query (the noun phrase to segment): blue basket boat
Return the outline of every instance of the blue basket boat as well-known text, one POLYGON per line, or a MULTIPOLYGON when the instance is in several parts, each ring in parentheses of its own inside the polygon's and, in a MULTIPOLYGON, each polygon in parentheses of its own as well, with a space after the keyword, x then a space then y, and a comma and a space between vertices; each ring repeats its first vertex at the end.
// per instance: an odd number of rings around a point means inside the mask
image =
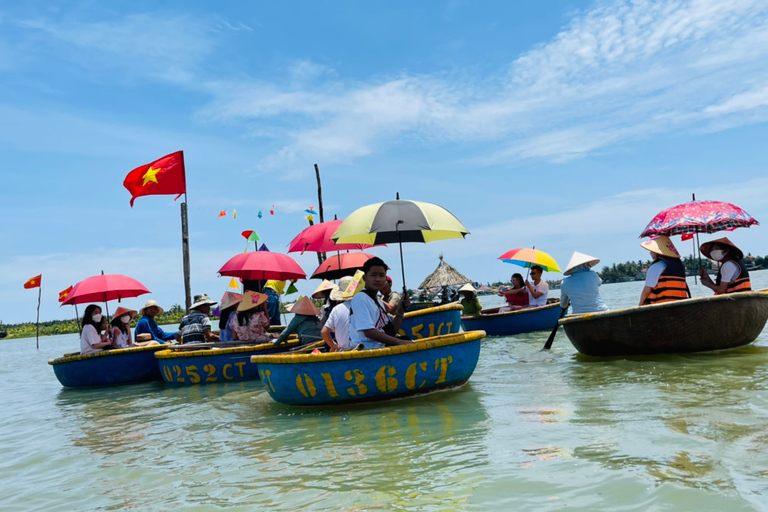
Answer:
POLYGON ((119 385, 162 380, 155 358, 155 352, 165 349, 167 345, 154 345, 150 346, 108 350, 86 355, 74 354, 61 357, 49 361, 59 382, 66 387, 78 387, 119 385))
POLYGON ((257 366, 251 362, 251 356, 259 354, 272 354, 284 352, 300 345, 299 339, 295 338, 280 345, 274 345, 270 342, 257 344, 231 346, 233 343, 220 343, 192 345, 181 345, 172 347, 154 354, 160 375, 166 383, 179 385, 192 385, 242 381, 259 379, 257 366))
POLYGON ((399 334, 404 335, 414 340, 416 340, 448 334, 458 333, 461 326, 461 314, 463 310, 461 304, 454 303, 412 311, 405 313, 401 326, 399 330, 399 334))
POLYGON ((486 336, 484 331, 475 331, 440 336, 424 339, 412 344, 370 350, 309 354, 262 355, 252 357, 251 361, 258 365, 260 376, 270 396, 279 403, 305 406, 377 401, 427 393, 437 390, 461 386, 470 378, 479 358, 481 340, 486 336))
POLYGON ((465 331, 478 330, 485 330, 488 336, 507 336, 545 330, 551 330, 557 325, 561 312, 559 301, 553 298, 553 302, 542 307, 534 308, 527 308, 509 312, 498 313, 498 308, 483 310, 479 316, 461 316, 461 323, 465 331))

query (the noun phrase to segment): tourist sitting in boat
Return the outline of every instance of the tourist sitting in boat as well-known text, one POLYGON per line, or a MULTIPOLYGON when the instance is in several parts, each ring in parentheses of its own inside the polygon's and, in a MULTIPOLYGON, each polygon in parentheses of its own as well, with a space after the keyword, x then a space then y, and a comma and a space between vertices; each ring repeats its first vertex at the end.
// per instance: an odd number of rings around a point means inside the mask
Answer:
MULTIPOLYGON (((269 280, 264 284, 263 291, 268 297, 267 302, 267 310, 270 321, 270 325, 281 325, 280 318, 280 295, 284 295, 287 282, 283 280, 269 280)), ((290 281, 292 284, 296 282, 296 279, 290 281)))
POLYGON ((402 300, 402 296, 398 293, 392 290, 392 278, 389 276, 386 277, 386 283, 384 287, 381 291, 382 297, 382 301, 387 312, 387 313, 394 314, 402 300))
POLYGON ((382 348, 389 345, 411 344, 412 340, 397 338, 396 334, 402 322, 405 310, 410 304, 409 297, 404 297, 396 311, 393 318, 388 314, 382 301, 378 298, 378 294, 385 286, 387 282, 386 277, 387 267, 383 260, 377 257, 373 257, 365 262, 363 267, 365 286, 361 293, 356 294, 353 298, 350 305, 350 336, 352 345, 357 349, 367 349, 382 348))
POLYGON ((713 290, 716 295, 746 291, 751 291, 751 284, 748 271, 743 260, 744 256, 742 251, 726 237, 703 243, 700 247, 701 254, 717 262, 719 266, 715 281, 713 281, 704 268, 699 268, 699 274, 703 285, 713 290))
POLYGON ((293 313, 294 317, 282 332, 278 338, 271 343, 276 345, 286 342, 291 334, 296 333, 299 339, 302 344, 322 340, 321 332, 322 326, 319 317, 321 313, 308 297, 302 297, 290 308, 289 312, 293 313))
POLYGON ((82 320, 82 327, 80 343, 81 343, 81 354, 90 354, 100 352, 107 347, 111 347, 112 343, 108 337, 106 330, 102 329, 103 316, 101 308, 98 305, 92 304, 86 307, 82 320))
POLYGON ((180 326, 181 342, 184 344, 195 343, 212 342, 219 341, 219 336, 211 331, 211 326, 209 316, 211 310, 211 306, 216 305, 217 301, 212 301, 207 294, 195 295, 193 304, 190 307, 188 314, 181 319, 180 326))
POLYGON ((233 340, 260 341, 266 341, 272 338, 267 334, 267 330, 270 325, 266 307, 267 295, 250 291, 246 291, 238 305, 236 314, 231 317, 229 327, 232 332, 233 340))
POLYGON ((242 294, 226 291, 222 299, 219 308, 219 333, 220 341, 225 342, 233 341, 233 332, 230 326, 230 323, 232 319, 237 317, 237 307, 242 300, 242 294))
POLYGON ((179 339, 178 333, 166 333, 158 326, 154 319, 157 315, 162 314, 164 310, 161 308, 155 300, 148 300, 143 308, 138 311, 143 316, 137 323, 134 332, 137 342, 155 341, 162 344, 175 339, 179 339))
POLYGON ((476 294, 476 289, 469 283, 468 283, 459 288, 458 292, 462 297, 460 303, 463 309, 463 315, 474 316, 479 316, 482 309, 482 305, 476 294))
POLYGON ((331 303, 330 297, 331 293, 335 286, 331 281, 324 279, 315 291, 311 295, 312 299, 318 300, 322 300, 323 304, 320 309, 321 315, 320 314, 321 323, 324 323, 327 319, 331 309, 333 306, 331 303))
POLYGON ((499 313, 513 311, 527 307, 529 302, 529 295, 523 279, 522 275, 518 273, 514 273, 511 278, 512 288, 510 289, 501 290, 498 295, 503 296, 507 302, 507 306, 499 308, 499 313))
POLYGON ((328 317, 321 330, 321 336, 328 346, 331 352, 339 350, 343 351, 352 349, 349 331, 350 305, 348 301, 353 297, 345 294, 352 280, 352 276, 344 276, 339 281, 339 285, 335 286, 331 292, 330 296, 330 300, 335 304, 331 310, 328 317))
POLYGON ((640 305, 660 303, 690 298, 691 294, 686 281, 686 272, 677 250, 668 236, 663 235, 654 239, 643 242, 639 245, 651 253, 653 262, 646 272, 646 281, 640 299, 640 305))
POLYGON ((131 335, 130 323, 131 319, 137 315, 137 311, 121 307, 117 307, 119 308, 114 312, 111 324, 111 337, 114 348, 126 348, 134 346, 131 335))
POLYGON ((542 280, 543 269, 540 265, 535 265, 530 268, 530 276, 533 282, 526 280, 525 284, 528 294, 528 307, 531 308, 535 307, 546 306, 549 288, 548 284, 542 280))
POLYGON ((602 282, 600 276, 591 269, 599 263, 600 259, 578 252, 574 252, 563 274, 565 278, 561 285, 561 293, 560 304, 562 309, 572 308, 572 314, 580 314, 603 311, 608 311, 608 308, 600 296, 599 287, 602 282))

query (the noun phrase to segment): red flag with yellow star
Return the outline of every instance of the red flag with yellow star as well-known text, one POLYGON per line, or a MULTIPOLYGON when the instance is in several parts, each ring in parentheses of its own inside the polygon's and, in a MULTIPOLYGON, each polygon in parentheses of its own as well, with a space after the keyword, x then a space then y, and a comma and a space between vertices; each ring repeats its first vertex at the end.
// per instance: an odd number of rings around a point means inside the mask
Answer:
POLYGON ((126 177, 123 184, 132 196, 130 203, 132 208, 135 198, 140 196, 151 195, 164 195, 177 194, 176 199, 186 192, 186 184, 183 152, 179 151, 163 157, 146 165, 141 166, 131 171, 126 177))
POLYGON ((58 300, 60 303, 65 301, 69 294, 72 290, 74 286, 69 286, 69 287, 59 293, 59 298, 58 300))
POLYGON ((40 274, 29 279, 24 283, 23 288, 28 289, 37 288, 41 286, 41 280, 42 274, 40 274))

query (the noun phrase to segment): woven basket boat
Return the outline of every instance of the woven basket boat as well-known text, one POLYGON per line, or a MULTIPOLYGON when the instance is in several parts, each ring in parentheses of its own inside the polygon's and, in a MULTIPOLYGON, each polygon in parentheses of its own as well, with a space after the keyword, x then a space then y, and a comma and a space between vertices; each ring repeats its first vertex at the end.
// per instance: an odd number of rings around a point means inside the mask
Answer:
POLYGON ((480 343, 485 334, 482 330, 427 338, 412 344, 368 350, 311 354, 290 354, 253 356, 250 361, 258 365, 260 376, 270 396, 279 403, 304 406, 377 401, 427 393, 437 390, 461 386, 468 380, 476 367, 480 351, 480 343))
POLYGON ((490 336, 506 336, 553 329, 557 323, 561 313, 558 300, 553 299, 546 306, 534 308, 527 308, 514 311, 499 313, 497 308, 483 310, 479 316, 462 316, 461 320, 464 331, 483 330, 490 336))
POLYGON ((85 355, 75 354, 67 355, 49 361, 59 382, 66 387, 78 387, 118 385, 162 380, 155 358, 155 352, 166 349, 167 345, 160 345, 115 349, 85 355))
POLYGON ((768 319, 768 289, 697 298, 604 312, 565 317, 560 321, 570 341, 579 352, 593 356, 614 356, 701 352, 729 349, 744 346, 754 341, 761 332, 768 319))
POLYGON ((448 334, 458 333, 461 326, 461 314, 463 310, 462 306, 457 303, 443 305, 406 312, 399 330, 399 334, 404 335, 414 340, 448 334))

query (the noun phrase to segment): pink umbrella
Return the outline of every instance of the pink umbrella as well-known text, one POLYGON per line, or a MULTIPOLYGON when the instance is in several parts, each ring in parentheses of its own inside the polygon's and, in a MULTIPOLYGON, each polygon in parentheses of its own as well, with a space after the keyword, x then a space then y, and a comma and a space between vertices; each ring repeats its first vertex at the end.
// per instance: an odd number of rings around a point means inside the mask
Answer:
POLYGON ((657 214, 645 228, 640 237, 665 235, 669 236, 696 233, 712 233, 720 231, 728 231, 743 227, 748 227, 759 223, 744 210, 730 203, 718 201, 693 201, 668 208, 657 214))
POLYGON ((331 238, 343 221, 344 220, 333 220, 326 222, 315 224, 301 231, 289 244, 288 252, 301 252, 302 254, 307 251, 314 252, 330 252, 346 250, 360 250, 374 246, 367 244, 336 244, 331 238))
POLYGON ((133 278, 117 274, 103 274, 87 278, 75 285, 67 297, 62 303, 62 305, 72 305, 93 302, 104 302, 112 300, 136 297, 150 292, 145 286, 133 278))
POLYGON ((297 262, 288 255, 265 251, 256 251, 236 255, 226 262, 217 273, 223 276, 237 277, 249 280, 262 280, 275 279, 279 280, 304 279, 306 275, 297 262))
POLYGON ((323 262, 313 273, 312 278, 326 279, 330 280, 334 279, 338 279, 344 276, 353 276, 356 270, 361 269, 365 262, 374 256, 371 254, 360 252, 350 252, 330 257, 323 262))

